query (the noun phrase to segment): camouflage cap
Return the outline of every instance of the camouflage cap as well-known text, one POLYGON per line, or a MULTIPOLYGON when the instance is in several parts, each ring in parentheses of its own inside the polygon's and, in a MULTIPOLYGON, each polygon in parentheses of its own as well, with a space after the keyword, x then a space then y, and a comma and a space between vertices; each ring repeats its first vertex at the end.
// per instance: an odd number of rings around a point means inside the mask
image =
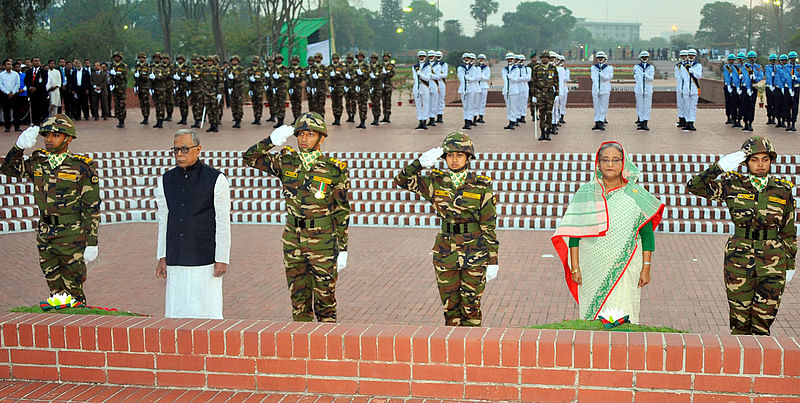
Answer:
POLYGON ((349 52, 346 54, 346 58, 349 59, 355 58, 354 57, 353 53, 349 52))
POLYGON ((291 58, 292 61, 297 60, 299 62, 300 60, 300 56, 298 55, 293 55, 291 58))
POLYGON ((76 138, 76 130, 73 122, 66 114, 57 114, 46 119, 40 127, 39 132, 40 135, 44 136, 48 133, 61 133, 76 138))
POLYGON ((375 59, 379 58, 379 54, 374 52, 370 54, 370 58, 375 58, 375 59))
POLYGON ((327 137, 326 125, 323 117, 319 113, 313 112, 307 112, 300 115, 295 122, 294 127, 294 134, 296 137, 298 133, 302 131, 313 131, 327 137))
POLYGON ((213 57, 214 61, 219 62, 220 60, 220 59, 219 55, 215 55, 217 54, 213 55, 213 57))
POLYGON ((383 57, 390 57, 392 56, 390 52, 389 51, 385 51, 383 54, 383 57))
POLYGON ((146 58, 146 53, 144 52, 138 52, 137 57, 138 58, 146 58))
POLYGON ((151 56, 154 58, 159 57, 157 58, 161 58, 161 54, 160 52, 156 52, 151 56))
POLYGON ((241 61, 241 57, 240 59, 239 55, 234 55, 232 56, 231 56, 230 60, 236 59, 237 60, 241 61))
POLYGON ((361 50, 359 50, 356 55, 356 56, 360 56, 365 57, 365 55, 363 51, 361 50))
POLYGON ((121 59, 123 56, 123 55, 121 51, 116 51, 112 54, 112 58, 115 57, 119 56, 121 59))
POLYGON ((774 149, 769 139, 765 137, 761 136, 754 136, 749 138, 742 144, 741 149, 746 155, 746 159, 753 155, 761 153, 767 153, 773 161, 777 159, 777 154, 774 149))
POLYGON ((308 55, 307 57, 307 61, 312 61, 314 60, 314 56, 312 55, 308 55))
POLYGON ((471 138, 466 134, 462 132, 452 132, 446 136, 442 144, 443 152, 441 158, 445 158, 446 154, 452 152, 463 152, 468 154, 470 158, 474 158, 474 147, 471 138))
POLYGON ((261 61, 260 56, 255 55, 257 56, 252 56, 251 61, 259 62, 261 61))
POLYGON ((321 58, 323 57, 322 53, 318 52, 317 51, 314 55, 315 59, 317 57, 321 58))
POLYGON ((340 59, 340 57, 338 53, 333 53, 331 57, 333 59, 340 59))
POLYGON ((273 60, 279 60, 277 59, 283 60, 284 58, 282 54, 280 53, 278 53, 273 56, 273 60))
POLYGON ((170 57, 171 56, 167 53, 163 53, 161 56, 162 58, 166 58, 169 59, 170 57))

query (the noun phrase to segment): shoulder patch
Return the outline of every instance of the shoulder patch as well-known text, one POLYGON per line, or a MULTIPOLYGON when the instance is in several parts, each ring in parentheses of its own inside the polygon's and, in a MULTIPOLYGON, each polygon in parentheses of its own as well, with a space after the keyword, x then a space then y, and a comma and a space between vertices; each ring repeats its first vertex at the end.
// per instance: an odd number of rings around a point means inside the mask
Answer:
POLYGON ((330 162, 334 163, 340 170, 345 170, 347 166, 348 165, 344 162, 336 159, 332 157, 329 157, 330 162))
POLYGON ((434 169, 436 168, 432 169, 432 173, 434 173, 440 175, 444 175, 444 172, 438 169, 434 169))
POLYGON ((82 161, 88 165, 90 165, 93 163, 93 159, 90 158, 82 155, 74 154, 71 156, 75 159, 82 161))
POLYGON ((739 178, 744 178, 744 175, 738 172, 734 171, 727 171, 725 176, 739 178))
POLYGON ((788 180, 783 179, 779 178, 775 178, 775 182, 779 184, 783 185, 789 188, 790 189, 794 187, 794 183, 788 180))
POLYGON ((292 147, 288 146, 286 146, 281 149, 281 154, 285 155, 294 153, 295 151, 292 147))
POLYGON ((482 175, 477 175, 477 178, 480 180, 482 180, 488 183, 489 183, 493 180, 490 177, 482 175))

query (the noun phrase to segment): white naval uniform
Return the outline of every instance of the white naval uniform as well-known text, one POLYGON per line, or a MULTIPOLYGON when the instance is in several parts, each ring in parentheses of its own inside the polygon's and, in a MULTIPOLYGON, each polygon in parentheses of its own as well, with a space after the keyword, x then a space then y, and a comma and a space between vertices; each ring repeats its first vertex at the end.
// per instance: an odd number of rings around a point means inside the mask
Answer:
POLYGON ((688 122, 695 122, 697 106, 699 95, 699 89, 693 77, 699 81, 702 77, 702 64, 696 61, 688 63, 683 67, 681 69, 681 92, 683 99, 685 117, 688 122))
POLYGON ((437 114, 438 108, 438 93, 439 95, 438 83, 440 75, 440 67, 437 62, 433 61, 434 62, 428 61, 431 67, 431 78, 429 82, 429 96, 428 119, 432 118, 435 119, 437 114))
POLYGON ((480 88, 478 115, 482 116, 485 115, 486 104, 488 95, 489 83, 491 76, 491 68, 487 65, 479 65, 480 76, 480 80, 479 85, 480 88))
POLYGON ((524 118, 527 114, 527 105, 529 90, 528 82, 531 80, 532 74, 532 69, 521 63, 517 66, 520 71, 520 75, 517 81, 518 92, 516 98, 516 105, 517 109, 516 114, 516 119, 524 118))
POLYGON ((423 120, 427 121, 429 116, 428 110, 430 102, 429 82, 431 79, 431 65, 427 62, 418 63, 412 66, 412 73, 413 85, 412 89, 414 97, 417 116, 417 120, 423 120))
POLYGON ((636 100, 636 110, 639 121, 649 120, 651 111, 653 91, 652 84, 655 74, 655 70, 652 64, 642 62, 634 66, 633 71, 635 82, 634 92, 636 100))
MULTIPOLYGON (((208 265, 198 266, 167 266, 166 292, 165 303, 165 318, 196 318, 223 319, 223 306, 222 277, 214 277, 214 263, 208 265)), ((214 188, 215 232, 215 262, 224 263, 229 263, 231 237, 230 232, 230 193, 228 181, 221 172, 217 177, 214 188)), ((163 184, 163 177, 158 177, 155 194, 157 206, 156 216, 158 224, 157 247, 157 260, 166 257, 167 241, 167 224, 169 212, 163 184)))
POLYGON ((516 96, 518 93, 518 88, 516 85, 516 80, 518 80, 520 72, 518 66, 511 64, 503 67, 501 74, 503 81, 503 87, 502 91, 506 106, 507 117, 509 121, 514 122, 517 120, 516 109, 516 96))
POLYGON ((431 102, 435 107, 437 115, 444 115, 446 92, 446 80, 449 73, 448 68, 449 68, 447 63, 442 61, 437 62, 440 70, 438 82, 437 83, 438 93, 436 98, 437 102, 431 102))
POLYGON ((570 71, 568 67, 561 66, 561 70, 559 73, 559 102, 560 106, 559 117, 563 117, 566 111, 566 107, 569 90, 568 89, 568 85, 570 78, 570 71))
POLYGON ((606 118, 611 90, 611 81, 613 78, 613 66, 606 64, 600 65, 594 63, 591 67, 592 93, 594 112, 594 122, 604 122, 606 118))
POLYGON ((676 83, 676 102, 677 106, 678 118, 685 118, 685 112, 684 99, 682 95, 682 80, 683 78, 681 74, 682 66, 683 61, 679 61, 674 68, 674 75, 676 83))

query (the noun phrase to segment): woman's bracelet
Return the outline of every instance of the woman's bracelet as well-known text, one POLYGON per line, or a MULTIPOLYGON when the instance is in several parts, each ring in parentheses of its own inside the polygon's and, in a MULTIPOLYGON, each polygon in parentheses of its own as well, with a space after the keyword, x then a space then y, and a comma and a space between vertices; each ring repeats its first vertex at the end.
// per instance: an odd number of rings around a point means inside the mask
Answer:
POLYGON ((645 265, 649 265, 647 266, 651 265, 651 262, 644 262, 641 264, 645 265))
POLYGON ((577 273, 580 269, 579 267, 574 267, 571 271, 572 275, 573 274, 577 273))

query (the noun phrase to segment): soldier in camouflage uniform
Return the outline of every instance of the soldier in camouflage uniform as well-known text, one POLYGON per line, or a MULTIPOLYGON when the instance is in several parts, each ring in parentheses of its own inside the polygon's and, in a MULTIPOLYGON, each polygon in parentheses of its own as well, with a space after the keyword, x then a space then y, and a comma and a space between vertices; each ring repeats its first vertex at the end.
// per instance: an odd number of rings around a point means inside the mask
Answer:
POLYGON ((305 72, 305 84, 307 107, 310 112, 315 112, 315 104, 316 99, 314 95, 315 91, 315 80, 312 76, 317 75, 315 68, 314 58, 311 54, 307 58, 307 66, 305 72))
POLYGON ((86 262, 92 262, 97 256, 97 237, 100 218, 100 203, 99 180, 93 159, 70 153, 67 147, 76 136, 75 127, 71 119, 62 113, 45 119, 41 128, 33 126, 25 130, 5 158, 0 170, 4 175, 32 180, 34 197, 40 216, 37 227, 37 241, 40 259, 40 265, 48 285, 51 295, 65 293, 71 295, 74 300, 85 303, 86 299, 82 286, 86 278, 86 262), (44 137, 46 149, 38 149, 27 159, 23 159, 24 149, 33 147, 39 135, 44 137))
POLYGON ((166 81, 171 80, 171 78, 161 61, 161 54, 157 51, 152 57, 151 70, 149 76, 151 83, 151 88, 150 93, 153 98, 153 102, 156 112, 157 123, 152 127, 157 128, 163 128, 163 122, 166 117, 166 81))
MULTIPOLYGON (((390 123, 391 107, 393 87, 393 83, 392 80, 395 75, 395 61, 391 59, 391 53, 387 51, 383 55, 383 62, 381 66, 381 70, 383 83, 382 92, 382 104, 383 118, 381 122, 390 123)), ((441 119, 437 122, 441 123, 441 119)))
POLYGON ((240 64, 240 59, 238 55, 233 55, 230 60, 231 67, 228 70, 227 76, 230 86, 228 90, 231 101, 231 110, 234 122, 232 126, 234 128, 240 128, 241 121, 243 117, 244 89, 245 78, 246 76, 245 70, 240 64))
POLYGON ((175 75, 176 67, 171 61, 170 55, 166 53, 162 53, 162 66, 164 74, 164 86, 165 84, 164 102, 166 114, 164 121, 171 122, 175 104, 175 88, 176 88, 173 77, 175 75))
POLYGON ((270 116, 266 121, 269 122, 275 122, 275 109, 274 96, 275 92, 272 81, 271 77, 275 66, 273 57, 268 57, 266 60, 266 78, 264 82, 264 90, 265 96, 267 103, 270 116))
POLYGON ((150 92, 151 86, 149 76, 151 72, 150 66, 147 62, 145 52, 140 52, 136 55, 138 59, 135 67, 134 76, 134 90, 137 94, 139 99, 140 107, 143 119, 140 123, 145 125, 149 124, 150 104, 150 92))
POLYGON ((776 316, 785 284, 794 274, 797 249, 795 221, 795 201, 792 193, 793 183, 769 175, 771 164, 778 158, 769 140, 764 137, 754 136, 745 141, 740 151, 725 156, 706 170, 692 178, 688 185, 689 192, 727 205, 735 227, 734 233, 729 239, 726 247, 724 265, 724 276, 730 311, 730 326, 732 334, 770 335, 770 327, 776 316), (736 170, 744 162, 749 174, 739 174, 736 170))
POLYGON ((113 61, 109 67, 110 82, 114 103, 114 115, 119 121, 117 128, 124 128, 124 122, 126 118, 126 101, 127 79, 128 65, 122 61, 123 57, 121 52, 117 51, 112 55, 113 61))
POLYGON ((220 121, 221 109, 221 105, 224 89, 224 79, 222 70, 216 63, 216 55, 209 55, 206 60, 206 65, 202 72, 202 85, 203 99, 205 111, 205 118, 209 121, 210 127, 205 131, 210 132, 219 132, 218 128, 220 121))
POLYGON ((441 229, 433 246, 433 260, 446 326, 480 326, 482 318, 480 302, 486 281, 496 277, 498 269, 498 242, 495 231, 496 222, 495 201, 490 178, 468 171, 469 160, 474 157, 473 143, 465 133, 453 132, 446 137, 442 146, 427 151, 400 172, 394 179, 397 186, 410 190, 431 203, 441 221, 441 229), (449 173, 433 169, 430 175, 422 174, 423 168, 432 168, 438 158, 444 158, 449 168, 449 173))
POLYGON ((370 66, 365 60, 365 54, 359 50, 356 56, 357 58, 357 63, 354 70, 355 74, 353 77, 359 116, 360 120, 360 124, 355 128, 366 129, 365 123, 367 116, 367 112, 369 92, 369 75, 371 71, 370 66))
POLYGON ((345 66, 345 78, 344 89, 345 107, 348 117, 347 122, 354 122, 357 105, 357 98, 355 90, 355 77, 356 64, 352 53, 347 53, 344 66, 345 66))
POLYGON ((552 123, 552 112, 554 102, 559 90, 559 83, 558 72, 555 66, 549 63, 550 56, 548 51, 543 51, 541 57, 542 63, 534 66, 532 81, 538 109, 538 114, 540 133, 539 141, 546 140, 550 141, 550 134, 554 134, 552 123))
POLYGON ((294 122, 300 115, 302 108, 303 86, 303 80, 305 76, 305 70, 299 65, 300 59, 298 55, 292 55, 290 66, 287 68, 288 76, 288 88, 289 98, 291 103, 292 118, 294 122))
POLYGON ((269 137, 249 148, 244 155, 245 164, 280 178, 288 212, 282 240, 286 273, 295 321, 312 321, 314 314, 319 322, 336 322, 335 287, 339 272, 346 266, 348 238, 348 227, 350 211, 348 193, 350 186, 345 163, 324 155, 321 151, 321 146, 327 136, 325 122, 319 114, 311 112, 300 115, 294 126, 283 126, 274 130, 269 137), (298 152, 288 146, 275 153, 268 152, 276 146, 280 147, 292 135, 297 136, 298 152))
POLYGON ((314 69, 312 76, 314 79, 314 90, 311 92, 314 99, 315 110, 311 110, 318 113, 324 118, 325 114, 325 109, 326 97, 328 89, 327 87, 328 71, 329 71, 328 67, 322 64, 322 54, 318 52, 314 55, 315 64, 314 62, 314 69))
POLYGON ((334 117, 334 121, 331 125, 339 126, 341 123, 340 119, 343 112, 343 103, 345 80, 346 66, 341 62, 338 54, 334 53, 332 56, 332 62, 329 68, 329 87, 328 89, 331 95, 332 110, 334 117))
POLYGON ((272 102, 275 104, 274 113, 277 121, 273 127, 277 128, 283 125, 285 116, 288 75, 288 68, 283 65, 283 57, 281 54, 277 54, 274 58, 275 62, 270 78, 273 86, 273 98, 272 102))
POLYGON ((176 65, 174 66, 173 83, 175 89, 174 94, 175 103, 178 107, 182 119, 176 124, 181 125, 187 125, 190 88, 190 83, 185 80, 190 74, 190 65, 187 63, 184 55, 178 55, 176 58, 176 65))
POLYGON ((204 104, 202 86, 202 74, 205 62, 204 57, 196 54, 194 54, 192 60, 192 65, 190 69, 189 74, 186 79, 190 86, 190 93, 189 95, 194 123, 190 128, 199 128, 203 115, 204 104))
POLYGON ((248 93, 253 107, 254 121, 250 123, 253 125, 261 125, 261 119, 263 111, 263 98, 265 93, 264 89, 265 83, 267 79, 265 69, 261 64, 259 56, 253 56, 251 60, 251 66, 245 71, 248 78, 249 85, 249 89, 248 93))
POLYGON ((373 121, 370 125, 378 126, 381 113, 382 90, 383 86, 382 65, 378 61, 378 53, 371 53, 370 58, 369 88, 369 92, 373 121))

